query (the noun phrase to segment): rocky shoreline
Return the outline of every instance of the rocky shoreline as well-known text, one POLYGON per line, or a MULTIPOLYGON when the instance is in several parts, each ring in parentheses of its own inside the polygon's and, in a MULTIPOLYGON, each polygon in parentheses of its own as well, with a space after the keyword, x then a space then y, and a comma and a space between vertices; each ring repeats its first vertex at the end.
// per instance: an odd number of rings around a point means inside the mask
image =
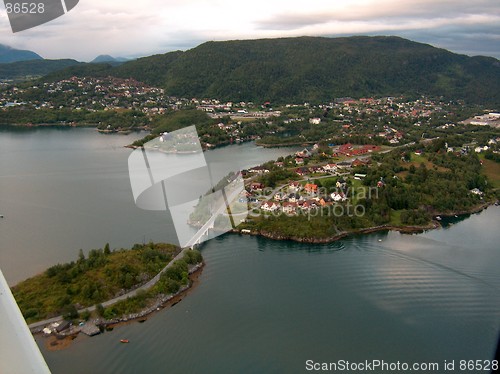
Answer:
POLYGON ((190 281, 187 285, 183 286, 174 294, 167 295, 163 294, 157 295, 153 302, 144 309, 139 312, 122 316, 118 318, 107 320, 101 317, 95 318, 86 322, 83 326, 70 326, 69 328, 59 332, 53 332, 50 334, 43 333, 44 326, 31 329, 33 335, 41 334, 46 337, 48 337, 46 345, 49 350, 59 350, 67 348, 76 337, 81 333, 91 336, 96 335, 106 330, 110 331, 121 325, 136 321, 140 322, 144 322, 148 316, 163 309, 169 305, 173 306, 182 300, 182 296, 195 285, 197 284, 198 278, 204 265, 204 261, 192 267, 189 271, 189 277, 190 281))
MULTIPOLYGON (((383 225, 350 231, 343 231, 333 236, 322 238, 307 238, 301 237, 280 235, 278 234, 265 231, 252 231, 247 235, 260 236, 274 240, 289 240, 301 243, 316 244, 325 244, 334 242, 349 236, 373 233, 380 231, 398 231, 402 233, 412 234, 413 233, 421 233, 427 230, 439 228, 440 226, 439 222, 433 221, 431 223, 425 226, 405 226, 383 225)), ((244 235, 239 229, 233 231, 244 235)))
MULTIPOLYGON (((335 242, 348 236, 366 234, 382 231, 396 231, 407 234, 421 233, 427 230, 437 229, 442 226, 438 220, 434 219, 428 224, 423 226, 397 226, 389 224, 382 225, 350 231, 343 231, 333 236, 322 238, 309 238, 292 236, 288 236, 262 230, 258 231, 248 231, 237 229, 232 230, 234 233, 266 237, 264 238, 275 240, 289 240, 301 243, 316 244, 325 244, 335 242)), ((468 210, 439 213, 434 213, 432 217, 451 217, 477 213, 485 209, 489 206, 494 204, 496 202, 492 201, 474 207, 468 210)))

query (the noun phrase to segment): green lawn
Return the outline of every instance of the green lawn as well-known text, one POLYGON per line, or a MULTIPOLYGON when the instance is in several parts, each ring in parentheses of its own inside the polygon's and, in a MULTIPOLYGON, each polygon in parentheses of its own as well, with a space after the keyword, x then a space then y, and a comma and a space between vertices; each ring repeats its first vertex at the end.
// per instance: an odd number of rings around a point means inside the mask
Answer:
POLYGON ((488 160, 483 158, 483 167, 482 167, 484 175, 486 175, 487 178, 494 188, 500 188, 500 163, 497 163, 491 160, 488 160))
POLYGON ((402 210, 395 210, 391 209, 390 222, 391 225, 398 226, 402 226, 401 217, 402 210))

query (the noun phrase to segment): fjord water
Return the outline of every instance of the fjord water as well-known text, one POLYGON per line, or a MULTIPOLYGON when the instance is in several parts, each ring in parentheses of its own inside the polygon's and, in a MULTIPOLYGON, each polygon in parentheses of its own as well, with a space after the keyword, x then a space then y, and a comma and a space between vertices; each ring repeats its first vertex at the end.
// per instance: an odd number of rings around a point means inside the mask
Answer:
POLYGON ((202 250, 206 263, 198 286, 178 304, 155 315, 142 324, 134 323, 96 337, 80 339, 64 352, 43 352, 54 373, 64 373, 70 368, 72 373, 305 373, 305 360, 326 361, 348 360, 354 362, 376 359, 391 362, 436 362, 440 364, 463 359, 490 359, 493 355, 500 319, 500 277, 496 268, 499 262, 498 233, 495 224, 500 217, 500 208, 489 209, 447 229, 416 236, 404 236, 397 233, 381 233, 350 238, 331 244, 316 246, 229 234, 205 243, 202 250), (120 338, 128 338, 131 343, 125 346, 119 343, 120 338), (481 226, 479 233, 473 230, 473 226, 481 226))
MULTIPOLYGON (((178 304, 152 316, 144 323, 133 323, 92 338, 80 337, 65 351, 47 351, 42 338, 37 339, 52 372, 60 373, 304 373, 306 359, 321 362, 379 360, 390 362, 437 362, 444 373, 444 361, 476 359, 486 360, 492 358, 500 325, 500 234, 498 227, 500 208, 491 207, 481 213, 462 219, 445 228, 418 235, 403 235, 393 232, 351 237, 331 244, 311 245, 228 234, 205 243, 201 248, 206 262, 198 285, 178 304), (129 338, 130 344, 119 344, 121 338, 129 338)), ((130 151, 120 147, 134 138, 100 135, 91 130, 44 130, 24 133, 0 132, 0 210, 7 218, 0 223, 0 265, 10 282, 33 274, 51 264, 76 258, 78 248, 99 247, 108 240, 114 248, 142 240, 143 235, 156 240, 167 240, 164 217, 136 209, 132 201, 125 162, 130 151)), ((222 148, 218 157, 229 159, 268 151, 247 145, 222 148)))
MULTIPOLYGON (((108 241, 112 248, 129 247, 133 244, 149 240, 175 242, 176 236, 169 212, 141 210, 135 206, 129 179, 127 159, 132 150, 123 147, 146 134, 115 135, 101 134, 94 129, 49 128, 27 129, 0 128, 0 213, 6 217, 0 221, 0 267, 10 285, 14 284, 55 264, 75 260, 81 247, 86 252, 93 248, 102 248, 108 241)), ((215 150, 206 157, 211 166, 214 179, 227 175, 227 171, 235 168, 252 166, 291 153, 292 149, 264 149, 249 143, 215 150)))

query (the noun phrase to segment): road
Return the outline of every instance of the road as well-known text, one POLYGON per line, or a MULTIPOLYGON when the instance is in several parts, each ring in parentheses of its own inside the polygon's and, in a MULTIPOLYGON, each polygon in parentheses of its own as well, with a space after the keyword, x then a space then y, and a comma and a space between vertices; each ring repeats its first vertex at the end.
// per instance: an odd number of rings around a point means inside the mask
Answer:
MULTIPOLYGON (((179 254, 172 259, 158 274, 145 284, 136 289, 102 303, 102 306, 106 308, 120 301, 125 300, 130 297, 134 297, 141 290, 147 290, 154 286, 159 280, 162 274, 177 260, 181 259, 186 251, 190 250, 192 246, 198 242, 198 241, 213 224, 217 216, 226 209, 226 205, 223 200, 219 205, 217 209, 211 217, 186 244, 179 254)), ((41 327, 63 320, 63 316, 62 315, 34 323, 27 326, 31 329, 35 329, 41 327)), ((228 203, 232 201, 238 196, 241 191, 235 188, 227 198, 228 203)), ((96 305, 78 310, 79 314, 87 309, 90 313, 96 310, 96 305)))
MULTIPOLYGON (((177 260, 181 259, 186 251, 191 249, 187 247, 181 250, 178 255, 173 258, 158 274, 149 281, 140 287, 120 296, 114 298, 102 303, 102 307, 108 307, 120 301, 125 300, 130 297, 136 296, 137 292, 141 290, 147 290, 154 286, 159 280, 162 273, 163 273, 177 260)), ((60 315, 55 317, 34 323, 27 326, 31 329, 34 329, 48 325, 52 323, 62 321, 64 316, 60 315)), ((78 310, 79 314, 87 309, 90 313, 96 310, 96 305, 78 310)))

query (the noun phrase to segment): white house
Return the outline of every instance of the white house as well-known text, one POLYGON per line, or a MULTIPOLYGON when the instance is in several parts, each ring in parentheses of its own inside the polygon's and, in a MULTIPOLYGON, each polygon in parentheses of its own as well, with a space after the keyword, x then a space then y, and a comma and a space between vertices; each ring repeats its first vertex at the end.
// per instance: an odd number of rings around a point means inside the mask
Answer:
POLYGON ((288 192, 293 193, 299 192, 302 188, 301 184, 299 182, 293 181, 291 183, 290 181, 288 188, 288 192))
POLYGON ((481 153, 482 151, 486 151, 490 148, 487 146, 483 146, 485 147, 477 147, 473 150, 477 153, 481 153))
POLYGON ((288 214, 292 214, 296 213, 296 211, 298 204, 295 202, 286 202, 284 203, 283 204, 283 208, 282 206, 283 213, 288 214))
POLYGON ((346 194, 334 192, 329 196, 336 202, 343 201, 347 200, 347 199, 345 195, 346 194))
POLYGON ((280 205, 278 203, 271 201, 266 201, 261 207, 262 210, 270 212, 273 212, 279 209, 280 209, 280 205))
POLYGON ((480 196, 484 195, 482 194, 484 193, 477 188, 475 188, 469 191, 472 192, 470 193, 480 196))
POLYGON ((337 168, 337 165, 335 164, 327 164, 323 166, 323 170, 326 172, 330 172, 331 173, 336 172, 337 168))
POLYGON ((285 194, 281 192, 277 192, 274 196, 274 200, 279 201, 283 200, 285 198, 285 194))

